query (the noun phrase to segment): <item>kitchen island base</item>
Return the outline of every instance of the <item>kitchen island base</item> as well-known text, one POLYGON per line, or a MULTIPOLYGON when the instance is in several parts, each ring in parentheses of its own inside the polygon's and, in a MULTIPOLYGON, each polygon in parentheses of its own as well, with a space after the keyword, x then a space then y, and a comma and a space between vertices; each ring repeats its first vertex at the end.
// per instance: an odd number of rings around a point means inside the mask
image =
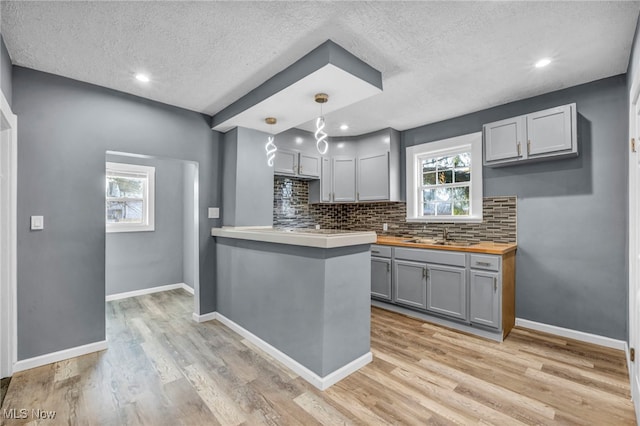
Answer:
POLYGON ((325 248, 221 237, 216 238, 217 282, 217 317, 222 323, 254 343, 319 389, 325 389, 371 361, 370 342, 370 244, 325 248))

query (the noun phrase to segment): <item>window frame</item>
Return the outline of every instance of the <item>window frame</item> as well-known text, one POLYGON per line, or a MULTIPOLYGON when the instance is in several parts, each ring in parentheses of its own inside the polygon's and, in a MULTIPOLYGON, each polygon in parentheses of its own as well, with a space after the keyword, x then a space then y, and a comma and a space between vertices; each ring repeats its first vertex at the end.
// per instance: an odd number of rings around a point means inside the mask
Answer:
POLYGON ((406 197, 407 203, 406 222, 461 223, 480 223, 483 219, 482 207, 483 191, 482 132, 474 133, 412 146, 406 148, 406 197), (459 215, 423 216, 421 206, 421 197, 420 193, 422 186, 422 170, 421 163, 424 158, 431 158, 457 154, 462 152, 471 152, 471 158, 469 196, 469 206, 470 214, 465 216, 459 215))
MULTIPOLYGON (((135 223, 117 222, 107 222, 107 202, 110 200, 118 200, 115 198, 107 198, 106 185, 104 197, 105 201, 105 227, 106 233, 135 232, 155 231, 155 167, 133 164, 123 163, 105 162, 105 184, 109 175, 115 175, 119 172, 124 175, 129 174, 138 174, 146 176, 147 182, 144 188, 142 201, 143 203, 143 222, 139 224, 135 223)), ((122 197, 123 200, 129 199, 133 201, 133 198, 122 197)))

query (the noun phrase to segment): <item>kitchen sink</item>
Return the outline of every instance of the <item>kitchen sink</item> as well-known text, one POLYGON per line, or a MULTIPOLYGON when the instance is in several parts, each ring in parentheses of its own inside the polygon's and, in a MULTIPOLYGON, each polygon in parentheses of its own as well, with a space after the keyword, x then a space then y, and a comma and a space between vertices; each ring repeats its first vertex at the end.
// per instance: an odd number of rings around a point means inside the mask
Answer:
POLYGON ((428 244, 432 245, 453 246, 461 246, 465 247, 475 245, 479 243, 469 241, 459 240, 437 240, 421 238, 414 238, 412 239, 403 240, 403 242, 409 243, 428 244))

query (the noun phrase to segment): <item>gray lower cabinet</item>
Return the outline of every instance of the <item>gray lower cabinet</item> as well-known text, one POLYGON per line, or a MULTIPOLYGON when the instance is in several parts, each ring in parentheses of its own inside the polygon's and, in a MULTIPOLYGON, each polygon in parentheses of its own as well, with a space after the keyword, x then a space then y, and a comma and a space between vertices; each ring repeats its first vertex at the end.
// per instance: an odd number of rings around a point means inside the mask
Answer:
POLYGON ((467 319, 467 293, 466 268, 446 266, 442 265, 428 265, 427 270, 427 304, 426 309, 435 313, 465 320, 467 319))
POLYGON ((390 301, 392 300, 391 275, 391 259, 371 256, 371 296, 378 299, 390 301))
POLYGON ((394 294, 393 301, 400 304, 423 309, 427 308, 426 275, 426 265, 422 263, 402 260, 393 260, 394 278, 393 282, 394 288, 394 294))
POLYGON ((501 325, 501 315, 500 290, 502 286, 499 273, 495 272, 475 270, 470 270, 470 319, 471 323, 494 328, 499 329, 501 325))

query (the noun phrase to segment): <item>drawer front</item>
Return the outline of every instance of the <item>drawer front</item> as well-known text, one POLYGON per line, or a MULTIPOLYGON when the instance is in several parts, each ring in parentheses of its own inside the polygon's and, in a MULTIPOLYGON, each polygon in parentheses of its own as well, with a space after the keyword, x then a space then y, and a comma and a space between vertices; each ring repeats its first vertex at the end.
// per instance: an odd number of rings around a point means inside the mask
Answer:
POLYGON ((428 263, 434 263, 455 266, 466 267, 466 254, 460 252, 444 251, 424 249, 395 248, 395 258, 428 263))
POLYGON ((373 256, 389 258, 391 257, 391 247, 372 244, 371 247, 371 255, 373 256))
POLYGON ((499 256, 472 254, 470 257, 470 267, 473 269, 481 269, 486 270, 499 271, 501 266, 501 257, 499 256))

